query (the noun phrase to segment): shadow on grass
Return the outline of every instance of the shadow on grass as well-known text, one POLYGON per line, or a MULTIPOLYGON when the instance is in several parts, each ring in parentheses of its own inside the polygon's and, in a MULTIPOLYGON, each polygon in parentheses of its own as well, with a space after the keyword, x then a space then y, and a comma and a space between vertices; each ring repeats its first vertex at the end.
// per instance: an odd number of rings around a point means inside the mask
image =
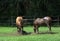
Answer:
POLYGON ((17 36, 26 35, 30 35, 33 34, 31 35, 38 34, 57 34, 59 32, 41 32, 37 33, 29 32, 23 31, 23 33, 21 34, 16 32, 12 33, 1 33, 0 31, 0 36, 17 36))
POLYGON ((51 32, 53 31, 49 32, 48 31, 44 32, 41 32, 37 33, 29 32, 23 31, 23 34, 21 35, 29 35, 33 34, 31 35, 38 34, 57 34, 59 32, 51 32))
POLYGON ((30 32, 23 31, 22 33, 17 32, 19 33, 16 34, 23 35, 30 35, 32 33, 30 32))

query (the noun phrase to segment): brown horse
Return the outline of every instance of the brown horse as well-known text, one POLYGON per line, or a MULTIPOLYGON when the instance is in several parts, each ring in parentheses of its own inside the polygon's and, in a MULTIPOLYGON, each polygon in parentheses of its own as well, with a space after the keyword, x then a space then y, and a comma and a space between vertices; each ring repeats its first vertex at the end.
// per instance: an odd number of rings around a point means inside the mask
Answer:
POLYGON ((16 19, 16 23, 17 29, 19 33, 22 33, 23 29, 23 17, 22 16, 18 16, 16 19))
POLYGON ((51 21, 52 21, 51 17, 47 17, 49 16, 43 18, 39 18, 35 19, 33 24, 34 26, 34 33, 39 33, 39 30, 38 29, 40 25, 45 23, 48 27, 50 32, 51 30, 51 21))

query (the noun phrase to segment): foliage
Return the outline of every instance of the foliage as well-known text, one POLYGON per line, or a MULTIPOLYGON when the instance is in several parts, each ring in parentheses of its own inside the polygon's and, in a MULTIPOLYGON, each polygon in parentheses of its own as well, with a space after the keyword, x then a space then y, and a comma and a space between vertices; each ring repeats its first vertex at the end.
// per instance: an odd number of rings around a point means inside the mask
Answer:
POLYGON ((24 16, 29 17, 29 15, 31 19, 33 17, 34 18, 38 17, 51 16, 51 17, 54 16, 60 16, 60 0, 0 0, 0 23, 4 23, 5 26, 7 22, 8 23, 12 23, 13 21, 13 19, 14 21, 17 16, 24 16), (11 18, 11 16, 12 16, 12 17, 11 18), (15 17, 14 18, 14 16, 15 16, 15 17))
POLYGON ((60 0, 0 0, 0 14, 1 12, 0 16, 15 16, 19 15, 28 16, 33 16, 34 13, 34 16, 44 16, 48 15, 53 16, 59 16, 60 12, 60 0))

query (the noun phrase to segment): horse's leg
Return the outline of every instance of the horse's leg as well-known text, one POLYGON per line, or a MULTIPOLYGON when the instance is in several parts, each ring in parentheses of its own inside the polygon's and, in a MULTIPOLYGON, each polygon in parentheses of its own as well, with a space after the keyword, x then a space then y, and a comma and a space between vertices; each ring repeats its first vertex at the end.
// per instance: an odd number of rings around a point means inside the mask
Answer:
POLYGON ((22 34, 23 34, 23 30, 21 26, 19 28, 19 33, 22 34))
POLYGON ((51 24, 50 23, 46 23, 49 29, 50 32, 51 30, 51 24))
POLYGON ((34 33, 36 33, 36 28, 34 26, 34 33))
POLYGON ((21 33, 23 33, 23 26, 21 26, 21 33))
POLYGON ((18 33, 22 34, 22 30, 21 26, 17 26, 18 33))
POLYGON ((17 31, 20 32, 19 27, 18 25, 17 27, 17 31))
POLYGON ((51 23, 49 23, 49 31, 51 31, 51 23))
POLYGON ((22 32, 23 30, 23 25, 22 27, 22 32))
POLYGON ((37 28, 36 33, 39 33, 38 25, 37 27, 36 30, 37 28))
POLYGON ((21 32, 21 27, 19 25, 19 32, 21 32))
POLYGON ((35 25, 34 31, 35 33, 39 33, 38 26, 39 25, 35 25))
POLYGON ((36 25, 34 25, 34 29, 33 27, 34 30, 34 33, 36 33, 36 25))

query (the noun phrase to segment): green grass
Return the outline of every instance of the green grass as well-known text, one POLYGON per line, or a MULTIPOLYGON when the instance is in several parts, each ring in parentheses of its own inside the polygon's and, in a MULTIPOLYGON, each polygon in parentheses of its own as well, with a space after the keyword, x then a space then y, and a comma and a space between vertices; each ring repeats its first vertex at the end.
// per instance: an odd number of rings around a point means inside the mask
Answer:
POLYGON ((19 35, 17 32, 17 31, 16 27, 0 27, 0 41, 60 41, 60 27, 52 27, 52 32, 55 32, 52 34, 47 33, 43 34, 43 32, 47 32, 49 29, 47 27, 43 27, 39 28, 39 32, 40 30, 41 34, 33 34, 33 30, 32 26, 27 26, 29 27, 24 27, 24 30, 28 32, 32 32, 32 34, 26 35, 19 35))

